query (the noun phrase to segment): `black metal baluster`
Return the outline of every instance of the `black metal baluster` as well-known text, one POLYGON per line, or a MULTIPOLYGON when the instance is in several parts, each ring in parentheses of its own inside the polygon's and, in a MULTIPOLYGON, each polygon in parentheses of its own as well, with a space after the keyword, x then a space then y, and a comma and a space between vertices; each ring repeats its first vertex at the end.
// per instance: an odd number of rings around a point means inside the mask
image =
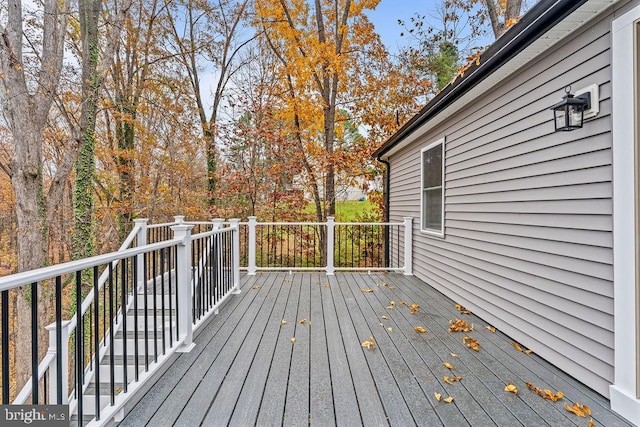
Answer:
POLYGON ((144 350, 145 368, 145 372, 148 371, 149 364, 148 357, 149 353, 148 342, 148 293, 147 289, 148 275, 148 253, 145 252, 143 255, 143 266, 144 264, 143 273, 144 278, 143 281, 143 292, 144 326, 144 350))
POLYGON ((99 301, 99 286, 98 267, 94 265, 93 272, 94 301, 96 302, 96 309, 94 310, 95 316, 94 326, 95 330, 93 334, 95 354, 94 355, 95 361, 94 365, 95 369, 95 410, 96 408, 95 416, 96 420, 100 420, 100 377, 99 342, 99 311, 97 305, 99 301))
MULTIPOLYGON (((113 287, 114 283, 113 279, 114 273, 113 268, 113 264, 109 262, 108 270, 109 268, 109 329, 110 351, 110 404, 113 406, 115 402, 115 382, 114 359, 114 306, 113 308, 114 296, 113 287)), ((117 269, 116 274, 117 276, 117 269)))
POLYGON ((35 406, 39 403, 38 370, 39 355, 38 354, 38 291, 37 293, 38 282, 31 283, 31 353, 32 375, 32 402, 35 406))
POLYGON ((82 297, 82 284, 81 271, 76 271, 76 302, 76 319, 75 344, 75 357, 76 379, 75 383, 77 403, 77 416, 80 423, 83 421, 83 393, 82 395, 83 382, 83 323, 81 311, 82 297))
POLYGON ((152 263, 153 285, 153 297, 154 301, 152 313, 153 313, 153 324, 154 332, 153 330, 154 342, 154 362, 157 363, 158 349, 157 345, 158 341, 157 326, 157 296, 158 298, 157 289, 157 251, 154 250, 152 253, 152 263))
MULTIPOLYGON (((136 382, 139 378, 139 328, 138 294, 139 296, 138 287, 139 286, 138 279, 138 257, 134 258, 133 267, 134 284, 133 293, 133 309, 134 331, 134 376, 136 382)), ((143 265, 145 260, 143 255, 143 265)), ((143 269, 144 272, 144 266, 143 269)), ((144 279, 143 282, 144 285, 144 279)))
POLYGON ((10 386, 9 377, 10 373, 9 358, 9 291, 5 290, 1 292, 2 315, 2 386, 3 404, 8 405, 10 402, 10 386))
POLYGON ((162 354, 165 355, 166 353, 165 328, 165 283, 166 261, 165 254, 166 248, 162 248, 160 254, 160 260, 161 290, 161 317, 162 339, 162 354))
MULTIPOLYGON (((61 276, 56 276, 55 281, 55 312, 56 334, 56 379, 57 383, 56 392, 56 403, 61 405, 63 400, 62 377, 62 357, 59 356, 62 354, 62 280, 61 276)), ((68 393, 68 390, 64 390, 64 393, 68 393)))
POLYGON ((172 264, 171 247, 167 248, 168 252, 168 285, 169 307, 169 346, 172 347, 173 345, 173 317, 172 286, 172 264))
POLYGON ((126 394, 128 390, 128 371, 127 336, 127 318, 126 314, 127 308, 127 296, 128 292, 127 287, 127 278, 126 274, 127 266, 127 258, 123 258, 121 261, 121 302, 122 324, 123 359, 123 390, 126 394))

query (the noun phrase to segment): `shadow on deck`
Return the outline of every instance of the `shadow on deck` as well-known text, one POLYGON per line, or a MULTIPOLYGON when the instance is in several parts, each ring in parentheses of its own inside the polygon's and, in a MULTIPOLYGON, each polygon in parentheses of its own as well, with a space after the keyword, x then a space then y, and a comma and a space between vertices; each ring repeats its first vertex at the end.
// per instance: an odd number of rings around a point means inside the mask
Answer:
POLYGON ((610 410, 609 401, 535 355, 516 351, 507 335, 486 329, 487 323, 472 314, 462 314, 456 310, 455 303, 416 278, 397 274, 338 274, 331 276, 319 273, 264 273, 243 278, 242 294, 231 299, 194 339, 196 346, 190 353, 175 355, 165 371, 138 401, 130 406, 121 426, 308 425, 484 426, 587 426, 591 417, 581 418, 564 409, 564 404, 577 402, 590 407, 594 423, 599 426, 620 426, 629 425, 610 410), (542 389, 561 390, 566 396, 556 402, 544 399, 527 389, 525 381, 542 389), (471 333, 449 332, 449 320, 462 319, 476 327, 471 333), (467 335, 478 340, 481 349, 477 352, 466 347, 461 340, 467 335), (372 336, 378 347, 373 350, 364 349, 361 344, 372 336), (513 383, 520 390, 518 395, 504 391, 506 383, 513 383), (435 400, 435 392, 455 398, 451 403, 435 400), (461 380, 452 384, 445 383, 444 376, 460 376, 461 380), (421 307, 414 315, 408 307, 415 303, 421 307), (416 326, 425 327, 426 334, 413 331, 416 326), (444 366, 443 361, 454 365, 453 373, 444 366), (395 308, 389 308, 391 301, 395 301, 395 308))

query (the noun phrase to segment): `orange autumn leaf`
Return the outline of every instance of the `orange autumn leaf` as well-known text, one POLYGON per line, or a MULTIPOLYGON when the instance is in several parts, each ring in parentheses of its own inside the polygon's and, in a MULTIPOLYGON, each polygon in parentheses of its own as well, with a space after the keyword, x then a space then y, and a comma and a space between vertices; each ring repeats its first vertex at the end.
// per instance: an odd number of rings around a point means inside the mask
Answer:
POLYGON ((471 349, 475 351, 479 351, 480 347, 480 346, 479 342, 471 337, 467 336, 465 336, 462 341, 466 346, 466 347, 471 349))
POLYGON ((518 394, 518 390, 516 386, 514 384, 510 383, 508 383, 505 388, 504 390, 508 392, 514 393, 516 395, 518 394))
POLYGON ((523 350, 521 346, 517 343, 512 341, 511 343, 512 345, 517 351, 522 352, 523 352, 523 350))
POLYGON ((420 326, 416 326, 415 328, 414 326, 414 331, 418 332, 419 333, 426 333, 427 331, 424 327, 420 326))
POLYGON ((441 400, 443 400, 443 401, 447 403, 451 403, 454 399, 454 398, 450 396, 441 400))
POLYGON ((260 285, 256 285, 251 288, 252 289, 260 289, 261 287, 260 285))
POLYGON ((402 305, 408 306, 408 303, 406 301, 402 300, 398 303, 402 305))
POLYGON ((434 392, 434 395, 437 401, 440 401, 442 396, 441 395, 440 393, 436 392, 434 392))
POLYGON ((329 284, 325 284, 324 287, 326 288, 330 288, 330 285, 329 284))
POLYGON ((453 382, 461 381, 462 379, 462 377, 458 376, 454 376, 448 377, 450 376, 444 376, 443 379, 444 382, 448 384, 453 384, 453 382))
POLYGON ((443 366, 450 370, 454 370, 454 366, 452 365, 448 362, 443 362, 443 366))
POLYGON ((303 318, 299 320, 298 321, 299 324, 304 324, 307 320, 307 318, 303 318))
POLYGON ((374 291, 374 289, 370 288, 360 288, 360 291, 364 293, 373 293, 374 291))
POLYGON ((486 330, 487 328, 490 332, 494 333, 496 332, 496 328, 492 326, 488 326, 490 325, 486 326, 486 330))
POLYGON ((411 305, 410 312, 411 314, 415 314, 419 309, 420 306, 419 305, 414 303, 414 304, 411 305))
POLYGON ((288 323, 287 322, 287 321, 283 319, 283 320, 280 321, 280 326, 282 326, 288 323))
POLYGON ((585 413, 587 415, 591 416, 591 412, 589 407, 588 406, 583 404, 581 407, 581 408, 585 413))
POLYGON ((470 327, 466 321, 457 318, 453 321, 449 321, 450 326, 449 328, 449 332, 469 332, 473 331, 473 325, 470 327))
POLYGON ((362 347, 367 349, 368 350, 375 350, 376 346, 376 344, 373 337, 372 336, 368 339, 370 340, 365 341, 362 343, 362 347))
POLYGON ((455 307, 461 314, 471 314, 472 312, 459 304, 456 304, 455 307))
POLYGON ((590 419, 588 423, 588 427, 596 427, 596 425, 593 421, 593 419, 590 419))
POLYGON ((582 409, 578 403, 574 403, 572 407, 566 403, 565 402, 564 407, 567 411, 574 413, 576 416, 585 417, 585 413, 582 409))
POLYGON ((529 349, 528 349, 523 352, 527 355, 531 355, 529 354, 533 353, 533 351, 529 349))
POLYGON ((291 340, 290 340, 292 344, 294 344, 296 340, 296 338, 294 337, 292 337, 291 340))

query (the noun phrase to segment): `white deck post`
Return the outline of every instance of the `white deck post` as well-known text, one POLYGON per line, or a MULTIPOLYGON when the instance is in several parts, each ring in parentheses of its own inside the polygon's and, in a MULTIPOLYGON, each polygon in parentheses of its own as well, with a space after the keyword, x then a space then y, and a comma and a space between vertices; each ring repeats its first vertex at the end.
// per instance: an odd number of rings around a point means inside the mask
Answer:
POLYGON ((178 216, 174 216, 174 222, 178 224, 182 224, 184 221, 185 216, 181 215, 176 215, 178 216))
POLYGON ((334 260, 334 244, 335 224, 334 217, 329 216, 327 219, 326 249, 327 251, 326 256, 327 260, 326 273, 328 275, 334 275, 335 271, 334 260))
MULTIPOLYGON (((139 227, 136 236, 136 246, 139 247, 143 246, 147 244, 147 232, 148 218, 142 218, 140 219, 134 219, 135 227, 139 227)), ((144 268, 144 254, 140 254, 136 256, 137 271, 137 275, 136 280, 138 293, 145 285, 144 268)))
POLYGON ((177 245, 177 292, 178 302, 179 322, 182 332, 178 338, 183 340, 182 345, 175 351, 184 353, 189 352, 193 349, 195 345, 192 341, 193 335, 192 310, 193 311, 192 303, 191 280, 192 276, 191 255, 191 231, 194 225, 182 224, 171 226, 171 228, 174 233, 174 238, 183 239, 183 242, 177 245))
POLYGON ((253 216, 248 216, 248 256, 247 265, 248 275, 255 275, 257 270, 256 265, 256 235, 257 217, 253 216))
POLYGON ((232 241, 232 249, 233 271, 234 284, 232 294, 241 294, 240 285, 240 244, 239 227, 240 219, 234 218, 229 220, 231 225, 232 241))
POLYGON ((68 370, 69 364, 68 352, 69 346, 69 329, 70 321, 63 321, 61 324, 62 331, 61 336, 61 343, 62 347, 59 354, 56 347, 56 323, 52 323, 44 328, 49 331, 49 347, 46 353, 55 354, 56 358, 50 367, 49 393, 51 403, 60 404, 68 404, 68 382, 69 374, 68 370), (57 358, 61 358, 62 374, 62 402, 57 402, 57 390, 58 386, 57 379, 57 358))
POLYGON ((413 217, 404 217, 404 275, 412 275, 412 239, 413 221, 413 217))

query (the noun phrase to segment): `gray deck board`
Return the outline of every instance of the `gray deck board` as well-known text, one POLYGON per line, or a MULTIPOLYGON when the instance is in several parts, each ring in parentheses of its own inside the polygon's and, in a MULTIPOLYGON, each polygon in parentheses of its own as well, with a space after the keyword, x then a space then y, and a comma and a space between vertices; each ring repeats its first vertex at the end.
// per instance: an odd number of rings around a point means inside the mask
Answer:
POLYGON ((563 408, 564 403, 578 402, 590 406, 596 426, 629 426, 610 409, 607 400, 534 354, 526 355, 514 349, 509 338, 499 331, 493 333, 485 329, 486 323, 474 315, 461 315, 454 307, 455 303, 416 278, 394 274, 338 273, 332 277, 321 273, 263 273, 252 276, 242 276, 242 294, 233 297, 199 330, 194 339, 196 346, 190 353, 173 355, 165 372, 129 410, 121 425, 242 426, 252 425, 375 426, 391 425, 466 426, 583 426, 589 421, 572 415, 563 408), (554 403, 541 398, 526 388, 525 380, 539 387, 563 391, 566 397, 554 403), (473 322, 476 329, 468 334, 448 332, 449 322, 457 317, 473 322), (465 334, 480 340, 480 353, 467 349, 461 342, 465 334), (434 391, 455 398, 451 404, 436 401, 434 391), (372 335, 378 348, 369 351, 360 345, 372 335), (519 396, 503 391, 506 382, 517 384, 519 396), (460 375, 462 380, 451 385, 444 382, 444 375, 460 375), (420 310, 413 315, 401 301, 420 304, 420 310), (453 374, 442 365, 445 360, 456 366, 453 374), (417 334, 413 326, 423 326, 428 333, 417 334), (375 292, 363 293, 359 288, 372 288, 375 292), (387 308, 391 300, 396 301, 396 309, 387 308))

